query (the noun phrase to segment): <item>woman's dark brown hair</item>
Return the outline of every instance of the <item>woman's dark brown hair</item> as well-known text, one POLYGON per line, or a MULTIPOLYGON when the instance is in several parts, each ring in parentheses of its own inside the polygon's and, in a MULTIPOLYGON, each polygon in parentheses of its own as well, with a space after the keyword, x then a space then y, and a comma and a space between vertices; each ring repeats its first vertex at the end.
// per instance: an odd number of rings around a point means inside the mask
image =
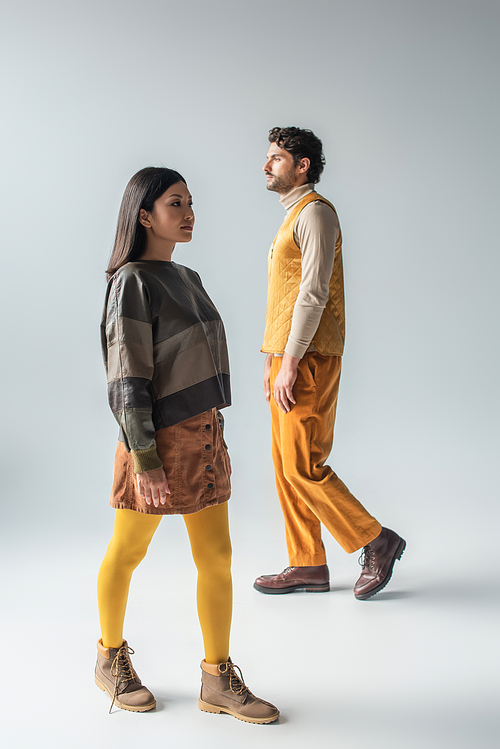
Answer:
POLYGON ((127 184, 120 207, 114 244, 106 274, 108 281, 117 270, 128 262, 136 260, 143 254, 146 244, 146 234, 145 229, 139 221, 139 214, 141 209, 151 211, 156 200, 171 186, 181 181, 186 184, 185 180, 176 170, 160 167, 147 167, 136 173, 127 184))
POLYGON ((307 175, 308 182, 317 183, 326 163, 322 148, 322 142, 311 130, 294 127, 289 127, 283 128, 275 127, 270 130, 269 135, 269 142, 275 143, 281 148, 289 152, 293 157, 295 167, 302 158, 309 158, 310 164, 307 175))

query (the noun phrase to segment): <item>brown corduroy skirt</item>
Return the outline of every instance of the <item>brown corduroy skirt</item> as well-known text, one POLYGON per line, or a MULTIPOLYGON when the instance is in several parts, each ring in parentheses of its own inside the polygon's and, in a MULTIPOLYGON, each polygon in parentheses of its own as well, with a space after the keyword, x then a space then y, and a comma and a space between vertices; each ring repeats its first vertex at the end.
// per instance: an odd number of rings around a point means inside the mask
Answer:
POLYGON ((221 504, 230 498, 230 473, 227 453, 224 446, 216 408, 156 432, 157 452, 163 464, 170 491, 166 504, 158 507, 147 504, 137 491, 133 460, 122 442, 118 442, 115 456, 113 482, 110 503, 115 509, 128 509, 152 515, 191 514, 210 506, 221 504))

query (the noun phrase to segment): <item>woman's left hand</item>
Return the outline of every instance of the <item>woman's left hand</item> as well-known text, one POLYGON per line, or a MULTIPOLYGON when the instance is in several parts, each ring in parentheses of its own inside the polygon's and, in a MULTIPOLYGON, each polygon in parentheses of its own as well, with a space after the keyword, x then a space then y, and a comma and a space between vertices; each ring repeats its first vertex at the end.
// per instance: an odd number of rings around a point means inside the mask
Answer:
POLYGON ((139 493, 145 500, 148 505, 154 504, 155 507, 166 503, 166 495, 171 494, 163 467, 150 471, 136 474, 137 489, 139 493))

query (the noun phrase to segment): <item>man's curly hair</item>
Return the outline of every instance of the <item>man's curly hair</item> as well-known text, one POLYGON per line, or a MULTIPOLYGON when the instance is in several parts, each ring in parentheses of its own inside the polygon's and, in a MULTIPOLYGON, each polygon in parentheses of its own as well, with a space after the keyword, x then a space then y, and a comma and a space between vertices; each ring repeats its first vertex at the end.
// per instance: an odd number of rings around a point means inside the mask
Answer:
POLYGON ((308 182, 317 183, 326 163, 322 148, 322 142, 311 130, 294 127, 288 127, 284 128, 274 127, 269 131, 269 142, 275 143, 281 148, 291 153, 295 166, 303 158, 309 158, 310 164, 307 175, 308 182))

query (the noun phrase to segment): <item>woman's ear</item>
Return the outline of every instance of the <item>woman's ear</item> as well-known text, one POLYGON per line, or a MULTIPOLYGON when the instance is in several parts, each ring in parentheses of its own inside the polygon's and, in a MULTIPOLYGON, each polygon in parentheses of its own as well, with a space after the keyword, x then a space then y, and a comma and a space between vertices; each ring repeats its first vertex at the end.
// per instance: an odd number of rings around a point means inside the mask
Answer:
POLYGON ((147 228, 151 227, 151 216, 150 212, 146 211, 145 209, 141 208, 139 214, 138 220, 143 226, 147 228))

